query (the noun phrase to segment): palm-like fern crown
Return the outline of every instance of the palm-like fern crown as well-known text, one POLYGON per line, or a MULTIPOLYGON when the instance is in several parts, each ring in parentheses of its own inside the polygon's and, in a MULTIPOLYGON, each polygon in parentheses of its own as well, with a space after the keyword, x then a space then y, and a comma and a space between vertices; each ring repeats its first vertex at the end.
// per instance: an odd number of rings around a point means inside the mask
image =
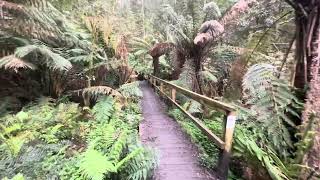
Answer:
POLYGON ((192 48, 193 44, 193 40, 196 36, 198 32, 200 27, 205 21, 210 20, 217 19, 222 15, 216 3, 212 1, 212 2, 206 4, 202 1, 183 0, 178 2, 178 3, 175 9, 168 5, 163 6, 162 16, 162 20, 167 24, 167 29, 168 35, 173 43, 177 46, 182 48, 188 48, 186 49, 192 48), (182 12, 179 14, 176 12, 182 12))
POLYGON ((0 35, 0 46, 8 53, 0 54, 0 57, 7 56, 2 59, 0 64, 0 68, 12 69, 16 71, 25 68, 35 69, 36 66, 43 65, 53 69, 62 70, 67 70, 71 68, 71 64, 68 59, 75 61, 80 60, 82 61, 87 59, 90 42, 87 40, 89 36, 84 33, 74 30, 77 28, 67 20, 62 13, 53 7, 50 3, 45 0, 35 0, 19 1, 9 0, 7 1, 2 1, 0 5, 3 12, 0 17, 0 24, 1 28, 0 35))
POLYGON ((49 3, 45 1, 39 0, 29 0, 25 1, 2 1, 2 8, 4 12, 1 18, 0 23, 2 27, 2 34, 7 35, 21 36, 40 39, 44 41, 53 43, 57 45, 59 44, 60 39, 58 38, 64 28, 63 19, 64 16, 49 3))

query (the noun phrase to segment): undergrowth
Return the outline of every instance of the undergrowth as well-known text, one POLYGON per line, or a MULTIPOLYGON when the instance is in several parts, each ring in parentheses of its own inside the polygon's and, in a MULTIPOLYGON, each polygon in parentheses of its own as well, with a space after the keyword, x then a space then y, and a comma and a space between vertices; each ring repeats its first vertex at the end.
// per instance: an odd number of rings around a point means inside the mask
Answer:
POLYGON ((31 104, 18 113, 6 115, 0 119, 0 179, 6 178, 21 179, 88 179, 96 180, 111 179, 123 179, 140 180, 149 178, 156 164, 153 151, 141 145, 138 139, 138 126, 141 119, 139 104, 135 103, 128 103, 123 111, 121 106, 110 97, 105 97, 100 99, 93 109, 83 109, 74 103, 55 103, 53 100, 45 98, 36 103, 31 104))

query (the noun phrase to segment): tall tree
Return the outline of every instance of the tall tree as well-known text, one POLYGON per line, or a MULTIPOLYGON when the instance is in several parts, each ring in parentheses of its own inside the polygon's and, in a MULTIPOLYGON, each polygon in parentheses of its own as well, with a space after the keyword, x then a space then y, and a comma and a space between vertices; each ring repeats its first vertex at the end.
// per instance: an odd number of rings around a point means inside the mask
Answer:
POLYGON ((310 178, 318 172, 319 175, 320 160, 319 156, 320 152, 320 85, 320 77, 319 73, 320 65, 320 1, 316 0, 293 0, 295 1, 285 0, 295 9, 296 15, 296 63, 297 63, 296 67, 295 86, 301 89, 308 88, 305 97, 307 98, 302 116, 302 123, 305 124, 311 123, 311 130, 315 132, 314 138, 312 143, 313 145, 304 156, 303 163, 314 169, 311 173, 303 172, 302 173, 303 178, 310 178))

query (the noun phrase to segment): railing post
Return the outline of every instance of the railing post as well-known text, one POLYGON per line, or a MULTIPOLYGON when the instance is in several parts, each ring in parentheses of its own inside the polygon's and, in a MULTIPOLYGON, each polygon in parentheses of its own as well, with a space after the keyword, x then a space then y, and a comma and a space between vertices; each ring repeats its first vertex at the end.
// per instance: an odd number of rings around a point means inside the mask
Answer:
POLYGON ((174 103, 176 100, 176 90, 177 89, 173 88, 171 90, 171 97, 174 103))
POLYGON ((157 85, 157 80, 158 79, 154 78, 154 87, 158 86, 157 85))
POLYGON ((164 83, 160 82, 160 90, 163 94, 163 84, 164 83))
POLYGON ((236 120, 236 113, 234 112, 228 112, 227 115, 226 119, 225 117, 223 128, 224 126, 224 140, 225 144, 220 156, 218 168, 220 178, 223 180, 227 180, 228 176, 229 165, 231 154, 232 143, 236 120))

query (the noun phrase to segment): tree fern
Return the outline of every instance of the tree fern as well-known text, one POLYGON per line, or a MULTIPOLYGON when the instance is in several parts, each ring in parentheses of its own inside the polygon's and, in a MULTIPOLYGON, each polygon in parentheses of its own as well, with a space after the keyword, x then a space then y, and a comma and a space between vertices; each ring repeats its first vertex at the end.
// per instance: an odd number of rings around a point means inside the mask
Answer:
POLYGON ((22 37, 26 37, 32 39, 38 39, 56 47, 61 46, 72 46, 76 44, 80 45, 79 39, 72 38, 64 33, 69 29, 70 29, 68 21, 63 14, 51 5, 51 3, 46 0, 35 0, 29 1, 11 1, 3 1, 2 8, 6 17, 1 18, 0 24, 2 28, 2 32, 0 34, 11 35, 22 37))
POLYGON ((243 82, 243 89, 248 105, 251 105, 251 110, 255 113, 256 121, 262 124, 262 131, 265 132, 269 142, 276 151, 281 153, 284 157, 288 155, 288 149, 293 148, 290 135, 287 127, 290 126, 295 129, 295 124, 290 118, 290 116, 294 116, 299 117, 295 109, 300 107, 301 104, 295 96, 293 95, 292 90, 285 81, 277 78, 277 73, 276 68, 268 64, 257 64, 250 68, 244 77, 243 82))
MULTIPOLYGON (((124 97, 122 95, 122 94, 115 90, 109 87, 105 86, 96 86, 92 87, 86 88, 82 90, 81 90, 83 95, 88 95, 94 98, 96 98, 100 95, 107 95, 114 96, 120 98, 124 97)), ((77 92, 79 92, 78 90, 77 92)))

